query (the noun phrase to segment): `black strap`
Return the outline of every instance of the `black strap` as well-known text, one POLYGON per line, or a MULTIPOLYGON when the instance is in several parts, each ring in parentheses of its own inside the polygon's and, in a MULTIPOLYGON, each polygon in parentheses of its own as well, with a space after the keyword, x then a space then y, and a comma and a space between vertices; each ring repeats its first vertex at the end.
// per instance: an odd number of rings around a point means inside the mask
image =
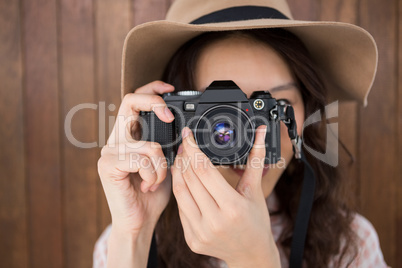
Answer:
POLYGON ((158 266, 157 246, 156 242, 155 231, 152 238, 152 240, 151 245, 149 253, 147 268, 157 268, 158 266))
POLYGON ((199 24, 216 23, 234 21, 248 20, 257 19, 290 19, 279 11, 273 8, 260 6, 235 6, 237 7, 232 7, 216 11, 203 16, 191 22, 190 24, 199 24))
POLYGON ((301 268, 302 266, 303 256, 305 243, 311 211, 314 199, 315 185, 316 180, 315 179, 314 172, 312 168, 305 157, 305 156, 302 150, 301 156, 301 160, 304 164, 304 175, 301 195, 300 198, 298 210, 295 223, 293 234, 289 264, 289 268, 301 268))

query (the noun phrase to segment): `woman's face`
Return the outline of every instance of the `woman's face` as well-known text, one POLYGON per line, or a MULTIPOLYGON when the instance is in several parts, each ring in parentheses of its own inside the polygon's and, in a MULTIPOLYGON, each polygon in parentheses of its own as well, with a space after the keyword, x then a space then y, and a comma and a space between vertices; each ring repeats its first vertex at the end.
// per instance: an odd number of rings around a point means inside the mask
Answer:
MULTIPOLYGON (((283 100, 292 105, 295 111, 296 120, 299 134, 300 135, 304 118, 304 104, 299 90, 295 85, 295 80, 284 60, 270 47, 265 44, 243 36, 238 37, 236 36, 214 42, 202 50, 201 54, 196 66, 196 79, 195 83, 197 90, 202 91, 214 80, 233 80, 249 98, 254 91, 268 90, 275 99, 279 100, 283 100)), ((288 136, 286 126, 281 122, 281 159, 278 163, 270 165, 266 165, 263 172, 262 185, 265 197, 266 197, 272 192, 273 188, 293 156, 292 146, 288 136)), ((219 166, 218 168, 221 173, 232 186, 235 187, 243 172, 242 168, 235 168, 232 166, 219 166)))

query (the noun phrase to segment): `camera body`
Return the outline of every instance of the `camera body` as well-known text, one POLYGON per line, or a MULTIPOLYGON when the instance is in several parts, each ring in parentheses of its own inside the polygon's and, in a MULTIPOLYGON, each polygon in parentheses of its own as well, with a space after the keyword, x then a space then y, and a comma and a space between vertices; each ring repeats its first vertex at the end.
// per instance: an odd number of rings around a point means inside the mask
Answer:
POLYGON ((204 92, 192 91, 186 91, 164 94, 163 99, 175 117, 174 121, 170 123, 163 122, 152 112, 140 112, 140 122, 142 129, 142 140, 158 142, 161 146, 169 166, 173 164, 178 147, 182 141, 181 131, 186 125, 192 130, 196 143, 201 150, 211 161, 215 165, 241 165, 246 164, 248 155, 254 143, 256 128, 261 125, 267 125, 267 132, 265 140, 266 155, 264 164, 275 164, 280 158, 280 120, 284 109, 278 109, 281 105, 271 95, 268 91, 254 91, 249 100, 243 91, 232 81, 214 81, 204 92))

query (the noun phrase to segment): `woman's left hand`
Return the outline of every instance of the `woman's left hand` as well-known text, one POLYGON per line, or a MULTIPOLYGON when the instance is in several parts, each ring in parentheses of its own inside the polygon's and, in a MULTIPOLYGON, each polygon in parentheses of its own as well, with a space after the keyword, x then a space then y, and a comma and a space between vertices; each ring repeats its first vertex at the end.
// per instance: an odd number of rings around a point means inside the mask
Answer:
POLYGON ((233 189, 205 154, 199 149, 189 128, 184 128, 182 133, 183 141, 172 167, 173 191, 176 198, 186 241, 191 250, 196 253, 215 257, 225 261, 229 267, 280 267, 279 254, 272 235, 268 210, 261 186, 262 171, 264 166, 266 126, 260 126, 257 130, 255 141, 248 158, 246 169, 235 190, 233 189))

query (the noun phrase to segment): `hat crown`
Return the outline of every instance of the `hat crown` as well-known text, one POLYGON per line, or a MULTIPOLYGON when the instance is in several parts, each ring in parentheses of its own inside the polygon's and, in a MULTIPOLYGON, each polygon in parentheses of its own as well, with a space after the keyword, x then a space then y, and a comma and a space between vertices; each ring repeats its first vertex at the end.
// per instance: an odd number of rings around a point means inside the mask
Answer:
POLYGON ((233 7, 244 6, 256 6, 267 7, 272 8, 277 10, 289 18, 293 19, 288 5, 285 0, 176 0, 171 6, 166 16, 166 20, 184 23, 189 23, 203 16, 211 13, 217 11, 233 7))

